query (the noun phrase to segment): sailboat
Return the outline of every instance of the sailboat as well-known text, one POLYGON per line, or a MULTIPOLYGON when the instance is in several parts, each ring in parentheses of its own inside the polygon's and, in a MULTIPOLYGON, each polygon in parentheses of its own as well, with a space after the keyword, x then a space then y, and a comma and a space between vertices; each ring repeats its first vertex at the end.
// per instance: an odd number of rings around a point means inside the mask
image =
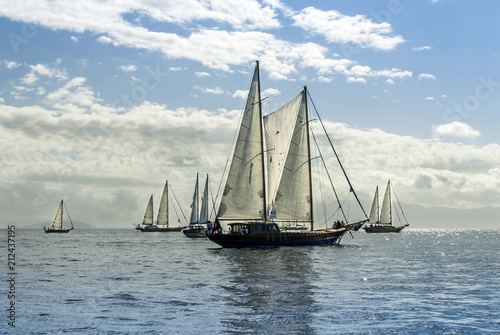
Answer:
POLYGON ((145 214, 143 220, 142 225, 137 225, 136 229, 145 232, 163 232, 180 231, 185 228, 185 226, 177 227, 169 227, 169 216, 168 209, 169 205, 168 188, 168 179, 165 184, 161 198, 157 216, 156 225, 153 220, 153 195, 151 195, 150 199, 146 208, 145 214))
MULTIPOLYGON (((310 124, 308 117, 307 89, 306 87, 293 99, 285 105, 272 113, 262 117, 259 72, 259 62, 257 62, 249 91, 226 182, 213 229, 206 237, 223 247, 288 246, 315 245, 338 245, 343 235, 368 220, 365 213, 366 219, 339 227, 314 229, 313 210, 313 191, 311 167, 310 124), (230 227, 227 232, 222 228, 221 221, 230 227)), ((342 168, 347 181, 361 208, 361 204, 358 199, 344 169, 342 168)))
POLYGON ((201 204, 201 210, 199 210, 199 205, 200 201, 199 197, 198 174, 197 175, 192 204, 191 208, 192 208, 191 214, 190 223, 189 227, 182 230, 184 234, 188 237, 205 237, 208 230, 211 226, 211 222, 209 220, 209 179, 208 174, 206 178, 204 191, 202 195, 201 204))
POLYGON ((74 227, 68 212, 68 217, 70 221, 72 227, 68 229, 63 227, 63 212, 65 207, 64 202, 62 199, 58 208, 57 212, 51 227, 47 228, 45 227, 42 229, 47 233, 68 233, 69 231, 74 229, 74 227))
MULTIPOLYGON (((382 207, 379 215, 379 206, 378 187, 377 185, 371 209, 369 219, 369 225, 365 226, 364 228, 367 233, 398 233, 410 224, 406 223, 405 225, 398 226, 394 226, 392 223, 391 189, 390 180, 389 180, 387 185, 382 204, 382 207)), ((406 218, 403 213, 403 215, 406 221, 406 218)))

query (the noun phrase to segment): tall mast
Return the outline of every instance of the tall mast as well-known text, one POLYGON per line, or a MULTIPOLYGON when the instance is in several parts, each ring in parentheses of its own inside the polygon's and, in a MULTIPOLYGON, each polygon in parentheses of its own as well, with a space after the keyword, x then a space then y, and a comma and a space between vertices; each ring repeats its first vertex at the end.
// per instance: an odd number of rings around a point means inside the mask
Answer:
POLYGON ((263 135, 262 116, 262 107, 260 89, 260 77, 259 62, 257 59, 256 64, 258 84, 258 102, 259 106, 260 134, 261 149, 262 159, 262 167, 263 189, 263 196, 264 222, 266 222, 268 217, 267 212, 266 189, 265 171, 264 154, 264 145, 263 141, 264 133, 263 135))
POLYGON ((309 186, 310 208, 310 214, 311 226, 311 230, 313 230, 313 205, 312 186, 311 165, 310 141, 309 134, 309 124, 308 115, 307 94, 307 88, 308 87, 304 86, 304 95, 306 111, 305 115, 306 115, 307 146, 308 150, 308 157, 309 181, 309 186))
POLYGON ((61 200, 61 226, 60 228, 62 231, 63 227, 63 217, 64 207, 63 200, 61 200))

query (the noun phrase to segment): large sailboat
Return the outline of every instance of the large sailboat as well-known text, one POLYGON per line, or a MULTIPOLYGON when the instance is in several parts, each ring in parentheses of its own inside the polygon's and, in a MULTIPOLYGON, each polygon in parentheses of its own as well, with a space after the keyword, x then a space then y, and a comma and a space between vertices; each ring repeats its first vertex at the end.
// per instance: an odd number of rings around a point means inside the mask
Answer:
POLYGON ((209 179, 208 174, 206 178, 204 191, 201 197, 201 211, 199 204, 200 204, 199 185, 198 181, 199 179, 197 174, 192 204, 191 208, 192 208, 190 221, 190 225, 186 228, 182 230, 184 234, 188 237, 205 237, 208 230, 211 226, 211 222, 209 220, 209 179))
MULTIPOLYGON (((391 187, 389 179, 382 203, 382 207, 379 213, 379 204, 378 187, 377 185, 371 209, 369 219, 369 224, 363 228, 368 233, 398 233, 410 224, 406 223, 405 225, 397 226, 393 226, 392 212, 391 187)), ((402 212, 402 214, 406 221, 406 218, 402 212)))
POLYGON ((51 227, 48 228, 44 227, 43 230, 47 233, 70 233, 68 232, 74 229, 74 227, 68 213, 68 217, 71 224, 71 228, 64 228, 63 225, 63 214, 65 206, 63 201, 62 199, 58 208, 57 212, 51 227))
POLYGON ((151 195, 150 199, 146 208, 145 214, 143 220, 142 225, 137 225, 136 229, 145 232, 163 232, 180 231, 187 226, 173 227, 169 226, 169 213, 168 209, 169 205, 168 188, 168 179, 165 184, 161 198, 157 216, 157 220, 154 224, 153 217, 153 195, 151 195))
MULTIPOLYGON (((307 90, 306 88, 287 104, 272 113, 262 117, 259 72, 259 63, 257 63, 247 99, 224 190, 213 229, 207 236, 212 241, 224 247, 285 246, 316 245, 337 245, 345 233, 352 229, 357 229, 367 218, 354 223, 348 223, 340 227, 328 228, 328 222, 324 228, 315 229, 313 217, 313 191, 311 167, 310 125, 308 113, 307 90), (228 232, 222 228, 221 222, 228 228, 228 232)), ((361 204, 343 168, 342 169, 350 189, 362 210, 361 204)), ((325 130, 326 138, 331 142, 325 130)), ((338 159, 335 149, 331 146, 338 159)))

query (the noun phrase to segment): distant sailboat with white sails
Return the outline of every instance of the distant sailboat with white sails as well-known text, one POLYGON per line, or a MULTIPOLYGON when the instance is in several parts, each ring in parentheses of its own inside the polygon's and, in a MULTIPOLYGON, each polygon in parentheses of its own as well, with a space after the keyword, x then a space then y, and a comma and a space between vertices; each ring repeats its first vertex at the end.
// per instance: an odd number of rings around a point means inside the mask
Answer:
POLYGON ((199 205, 200 201, 199 190, 199 178, 197 173, 197 175, 191 208, 192 209, 191 214, 190 224, 188 228, 183 229, 183 233, 188 237, 205 237, 208 230, 211 226, 211 222, 209 220, 209 177, 207 174, 204 190, 201 197, 201 211, 199 205))
MULTIPOLYGON (((366 226, 364 228, 367 233, 397 233, 409 225, 407 221, 406 224, 399 226, 393 226, 392 209, 391 188, 391 184, 389 179, 386 189, 383 200, 381 209, 379 209, 379 204, 378 187, 377 185, 371 209, 369 219, 369 224, 366 226)), ((405 220, 406 218, 401 208, 401 213, 405 220)))
MULTIPOLYGON (((46 234, 47 233, 70 233, 68 232, 74 229, 74 227, 70 217, 68 213, 68 217, 71 224, 71 228, 64 228, 63 223, 63 216, 64 208, 66 207, 63 200, 62 199, 58 208, 57 212, 51 227, 47 228, 45 227, 43 228, 46 234)), ((66 212, 68 212, 67 209, 66 208, 66 212)))
POLYGON ((164 187, 159 206, 156 224, 153 220, 154 215, 153 210, 153 195, 150 197, 145 213, 143 220, 142 225, 137 225, 136 229, 145 232, 161 232, 180 231, 187 226, 171 227, 169 224, 169 211, 168 180, 167 180, 164 187))

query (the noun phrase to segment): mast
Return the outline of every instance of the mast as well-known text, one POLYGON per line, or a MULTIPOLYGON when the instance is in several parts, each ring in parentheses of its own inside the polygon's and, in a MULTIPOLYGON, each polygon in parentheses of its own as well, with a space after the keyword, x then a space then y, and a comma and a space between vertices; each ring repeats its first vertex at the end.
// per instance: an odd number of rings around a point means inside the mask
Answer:
POLYGON ((61 218, 60 216, 61 221, 61 225, 60 229, 62 230, 63 228, 63 218, 64 204, 62 199, 61 202, 61 218))
POLYGON ((311 230, 313 230, 313 205, 312 186, 311 165, 310 143, 309 132, 308 106, 307 103, 307 88, 308 87, 304 86, 304 94, 306 113, 305 111, 306 123, 306 130, 307 134, 306 136, 307 140, 308 158, 309 181, 309 185, 310 207, 310 214, 311 226, 311 230))
POLYGON ((190 222, 191 225, 197 223, 199 223, 199 189, 198 184, 199 186, 198 177, 198 172, 197 175, 195 186, 194 195, 193 193, 192 208, 190 222))
POLYGON ((257 59, 256 63, 257 77, 258 85, 258 91, 259 116, 260 135, 261 153, 263 156, 261 161, 262 163, 262 174, 263 190, 263 194, 264 222, 266 222, 268 217, 267 211, 266 186, 265 173, 264 150, 264 145, 263 141, 264 135, 262 123, 262 108, 260 82, 260 75, 259 62, 257 59))

